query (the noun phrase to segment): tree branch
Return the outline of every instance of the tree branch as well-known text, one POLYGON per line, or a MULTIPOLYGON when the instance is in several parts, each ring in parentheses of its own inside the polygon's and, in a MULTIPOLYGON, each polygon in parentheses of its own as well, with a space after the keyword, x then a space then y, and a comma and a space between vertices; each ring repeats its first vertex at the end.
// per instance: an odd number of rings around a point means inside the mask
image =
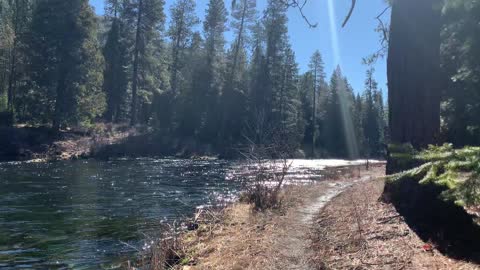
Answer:
POLYGON ((387 11, 392 7, 390 6, 386 7, 376 18, 379 22, 379 27, 381 32, 382 31, 383 36, 382 45, 384 42, 388 43, 388 30, 385 24, 381 18, 386 12, 387 11))
POLYGON ((356 5, 356 0, 352 0, 351 6, 349 12, 346 17, 342 25, 342 28, 345 27, 345 26, 349 20, 351 16, 352 15, 356 5))
POLYGON ((318 23, 312 23, 304 13, 304 11, 303 10, 308 1, 309 0, 282 0, 287 7, 290 7, 297 8, 299 12, 304 20, 308 25, 310 28, 314 28, 317 27, 318 23))

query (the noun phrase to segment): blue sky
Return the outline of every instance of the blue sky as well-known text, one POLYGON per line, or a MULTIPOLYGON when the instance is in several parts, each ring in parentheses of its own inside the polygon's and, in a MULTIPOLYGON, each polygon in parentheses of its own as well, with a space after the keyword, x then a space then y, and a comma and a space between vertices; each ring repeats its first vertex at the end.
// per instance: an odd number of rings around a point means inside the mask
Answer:
MULTIPOLYGON (((377 25, 376 16, 383 11, 386 5, 384 0, 372 0, 359 2, 349 22, 345 28, 340 27, 348 11, 351 0, 310 0, 303 11, 311 22, 318 23, 316 28, 309 28, 297 10, 293 9, 289 10, 289 35, 301 72, 307 71, 310 57, 316 49, 320 50, 324 59, 326 71, 329 77, 337 65, 341 66, 343 72, 347 77, 356 92, 363 91, 366 67, 360 61, 365 57, 378 50, 379 46, 379 36, 374 30, 377 25), (329 14, 333 14, 332 20, 329 14)), ((376 71, 375 76, 380 86, 386 93, 386 59, 380 59, 375 66, 376 71)), ((208 0, 197 0, 197 15, 203 20, 208 0)), ((103 14, 103 0, 89 0, 98 14, 103 14)), ((266 5, 267 0, 257 0, 259 11, 263 10, 266 5)), ((170 6, 175 0, 166 0, 166 11, 170 6)), ((230 0, 226 0, 226 6, 230 8, 230 0)), ((384 17, 388 19, 389 14, 384 17)))

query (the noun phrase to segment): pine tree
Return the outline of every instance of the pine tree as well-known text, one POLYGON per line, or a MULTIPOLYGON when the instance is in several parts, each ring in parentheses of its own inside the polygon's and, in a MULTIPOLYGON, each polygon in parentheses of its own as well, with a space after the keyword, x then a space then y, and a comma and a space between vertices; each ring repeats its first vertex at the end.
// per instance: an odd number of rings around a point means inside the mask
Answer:
MULTIPOLYGON (((425 0, 421 1, 411 0, 393 1, 390 30, 388 59, 387 63, 389 88, 389 126, 392 143, 410 143, 416 147, 424 147, 437 141, 440 129, 440 42, 441 20, 441 0, 425 0)), ((389 168, 388 172, 393 172, 393 168, 389 168)))
POLYGON ((231 26, 236 36, 228 55, 227 62, 227 69, 224 88, 221 95, 222 123, 220 136, 227 146, 240 139, 243 125, 246 120, 244 116, 246 112, 248 90, 247 65, 247 59, 246 48, 248 44, 250 32, 255 22, 256 14, 256 0, 240 0, 232 4, 232 19, 231 26))
POLYGON ((385 110, 383 94, 382 93, 382 89, 379 89, 373 93, 374 96, 376 116, 378 124, 379 132, 378 130, 379 136, 379 140, 377 143, 377 147, 375 152, 374 153, 376 157, 384 157, 386 152, 386 129, 387 125, 386 123, 387 119, 385 110))
POLYGON ((346 157, 351 159, 354 158, 358 158, 360 154, 359 151, 359 147, 357 143, 358 142, 357 138, 358 136, 355 132, 354 120, 355 106, 355 100, 354 89, 350 84, 347 77, 345 76, 342 81, 343 82, 342 94, 341 105, 344 131, 347 148, 347 153, 346 157))
POLYGON ((360 156, 364 157, 368 156, 366 155, 365 146, 365 132, 363 128, 364 103, 362 97, 358 93, 354 99, 354 104, 353 113, 352 115, 355 133, 357 138, 356 142, 359 148, 359 152, 360 156))
POLYGON ((323 135, 325 136, 325 139, 327 150, 331 156, 341 156, 345 155, 345 144, 343 138, 344 138, 342 122, 342 117, 340 109, 340 99, 339 94, 342 74, 338 66, 337 69, 334 71, 330 80, 329 94, 326 106, 326 113, 325 117, 326 121, 323 135))
POLYGON ((277 114, 280 120, 278 127, 280 127, 279 133, 282 134, 283 143, 289 146, 290 149, 297 149, 300 141, 304 132, 299 126, 301 115, 301 106, 298 87, 298 66, 295 60, 295 55, 291 48, 288 46, 284 53, 285 55, 284 62, 282 68, 282 76, 278 91, 277 90, 274 97, 275 103, 274 113, 277 114))
POLYGON ((210 0, 206 12, 206 16, 203 27, 205 39, 205 69, 202 73, 203 79, 202 86, 200 87, 203 97, 200 101, 202 108, 201 114, 203 114, 201 136, 203 140, 210 141, 215 141, 216 137, 217 125, 220 119, 218 119, 219 110, 218 105, 218 98, 222 87, 221 74, 223 64, 224 44, 225 46, 224 32, 226 31, 227 13, 223 0, 210 0))
POLYGON ((35 89, 38 104, 30 104, 32 116, 42 121, 52 121, 54 129, 58 129, 63 125, 80 124, 87 124, 103 113, 105 105, 105 97, 101 86, 103 78, 102 74, 103 60, 97 40, 97 19, 87 0, 74 0, 70 1, 56 0, 42 0, 37 2, 32 24, 31 37, 28 45, 30 54, 30 73, 32 77, 31 87, 35 89))
POLYGON ((8 82, 10 66, 9 64, 10 60, 10 53, 13 42, 13 33, 9 14, 11 9, 7 0, 0 0, 0 36, 2 37, 0 40, 0 111, 8 110, 8 99, 5 95, 7 92, 8 86, 8 82))
POLYGON ((222 120, 220 133, 219 134, 220 140, 224 145, 223 147, 231 148, 232 144, 241 140, 243 128, 245 123, 248 119, 247 114, 247 99, 249 83, 248 72, 248 64, 246 51, 243 47, 240 52, 235 53, 235 46, 234 44, 227 54, 227 61, 226 70, 230 70, 235 61, 236 71, 232 79, 230 72, 226 72, 225 77, 226 82, 220 97, 221 120, 222 120), (237 56, 237 60, 232 59, 237 56))
POLYGON ((326 77, 324 69, 324 65, 322 57, 319 51, 317 49, 311 57, 309 65, 310 71, 313 75, 313 82, 312 105, 312 121, 311 119, 312 127, 312 157, 316 157, 315 151, 317 134, 318 128, 316 124, 317 122, 317 115, 318 93, 321 89, 321 88, 325 83, 325 77, 326 77))
MULTIPOLYGON (((440 59, 441 7, 443 0, 426 0, 422 1, 408 0, 402 1, 393 1, 392 6, 387 65, 387 72, 389 92, 388 100, 389 116, 389 131, 390 139, 393 144, 411 143, 414 147, 419 148, 438 142, 440 129, 440 59)), ((394 173, 403 168, 397 168, 394 160, 389 157, 387 164, 387 173, 394 173)))
POLYGON ((130 116, 131 116, 131 125, 137 125, 139 112, 139 96, 141 97, 142 107, 142 122, 144 123, 148 121, 150 114, 150 106, 153 101, 154 95, 159 93, 165 89, 164 75, 161 64, 154 59, 155 54, 159 54, 159 50, 162 50, 162 40, 160 34, 163 30, 165 21, 164 6, 164 0, 129 0, 125 11, 125 15, 129 23, 129 27, 134 30, 133 49, 132 86, 132 92, 130 116), (157 71, 160 76, 154 76, 157 71), (156 84, 154 80, 160 80, 156 84), (160 72, 155 69, 161 68, 160 72))
POLYGON ((234 2, 232 6, 232 14, 233 20, 231 26, 236 36, 234 43, 232 52, 233 56, 232 63, 230 69, 229 81, 234 81, 234 79, 240 52, 245 49, 246 44, 249 39, 249 30, 253 29, 256 18, 256 0, 240 0, 234 2))
MULTIPOLYGON (((269 0, 264 15, 263 24, 264 24, 266 39, 266 53, 265 57, 264 86, 265 87, 264 94, 265 100, 263 101, 263 105, 267 113, 267 114, 273 112, 274 108, 271 97, 275 95, 280 89, 279 85, 282 80, 282 71, 283 57, 282 53, 284 52, 286 46, 287 30, 287 24, 288 20, 286 15, 287 7, 285 4, 280 1, 274 0, 269 0)), ((267 119, 272 118, 273 117, 267 115, 267 119)), ((278 118, 277 120, 274 122, 278 122, 278 118)))
POLYGON ((265 65, 264 44, 264 29, 261 23, 257 22, 252 30, 252 54, 248 72, 249 78, 248 103, 249 116, 248 125, 252 125, 252 124, 259 114, 264 114, 265 106, 264 106, 267 99, 264 86, 265 78, 264 74, 266 71, 265 65))
POLYGON ((443 136, 450 142, 459 147, 467 145, 480 145, 480 119, 478 116, 480 113, 480 79, 478 75, 480 70, 480 37, 478 34, 478 26, 480 22, 480 2, 473 0, 452 0, 446 2, 443 19, 444 21, 444 27, 442 33, 442 75, 445 79, 442 83, 446 89, 443 99, 442 109, 442 129, 444 132, 443 136))
POLYGON ((195 14, 195 7, 196 5, 194 0, 177 0, 170 10, 171 16, 171 22, 167 33, 172 42, 172 50, 171 77, 170 81, 172 90, 174 95, 177 95, 178 81, 179 73, 186 63, 187 59, 185 57, 186 50, 193 33, 193 27, 200 22, 199 21, 195 14))
POLYGON ((374 70, 371 68, 367 70, 365 83, 364 100, 364 105, 362 109, 363 115, 362 123, 364 134, 364 143, 365 153, 367 157, 378 156, 380 151, 380 143, 382 131, 381 132, 380 121, 381 117, 377 103, 378 84, 373 77, 374 70))
POLYGON ((326 106, 325 125, 324 129, 325 143, 328 151, 332 156, 354 158, 359 156, 358 148, 354 125, 354 121, 352 116, 354 111, 354 99, 353 90, 345 77, 343 77, 340 67, 337 67, 331 78, 328 97, 326 106))
MULTIPOLYGON (((314 83, 314 75, 309 71, 300 76, 299 83, 300 98, 302 111, 302 115, 304 119, 304 130, 305 130, 303 143, 307 145, 311 143, 313 139, 311 138, 314 133, 313 124, 313 109, 312 111, 313 106, 312 101, 313 103, 314 83)), ((315 125, 317 128, 319 126, 315 125)), ((317 139, 314 140, 317 142, 317 139)))
POLYGON ((10 1, 0 1, 0 34, 2 41, 0 41, 0 90, 5 87, 7 94, 7 110, 11 113, 11 117, 14 119, 15 108, 16 104, 15 100, 19 90, 19 84, 25 74, 26 59, 25 56, 25 44, 33 9, 34 3, 32 0, 10 0, 10 1))
POLYGON ((126 120, 126 108, 128 84, 128 70, 130 62, 128 47, 128 38, 124 18, 122 18, 122 11, 124 7, 121 0, 108 0, 106 3, 106 17, 109 21, 111 25, 103 52, 105 60, 104 81, 103 87, 107 97, 107 101, 106 120, 114 122, 118 122, 122 120, 126 120))
POLYGON ((194 32, 192 35, 192 39, 186 51, 186 58, 189 62, 189 64, 184 66, 181 72, 185 78, 185 85, 183 86, 184 90, 180 96, 179 105, 177 109, 179 116, 179 125, 178 130, 180 135, 187 137, 194 137, 200 128, 201 120, 203 107, 198 103, 203 97, 201 91, 198 91, 203 79, 202 75, 205 67, 204 58, 205 60, 204 51, 204 41, 199 32, 194 32))

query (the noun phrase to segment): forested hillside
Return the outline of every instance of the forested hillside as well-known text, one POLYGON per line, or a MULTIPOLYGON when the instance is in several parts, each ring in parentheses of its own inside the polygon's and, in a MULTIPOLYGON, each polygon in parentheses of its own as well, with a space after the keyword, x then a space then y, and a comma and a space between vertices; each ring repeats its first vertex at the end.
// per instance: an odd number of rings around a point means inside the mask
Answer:
MULTIPOLYGON (((304 149, 307 155, 347 157, 384 155, 387 115, 381 88, 375 81, 374 70, 366 65, 365 88, 353 89, 339 67, 331 74, 325 74, 321 51, 312 55, 308 71, 301 75, 289 39, 285 1, 269 0, 265 10, 257 10, 255 0, 223 1, 208 1, 205 18, 198 18, 195 11, 196 0, 178 0, 168 7, 163 0, 105 0, 105 15, 98 18, 87 0, 62 1, 58 0, 0 0, 0 108, 2 125, 22 124, 51 127, 55 130, 91 127, 100 122, 145 126, 163 137, 190 140, 213 146, 218 151, 234 148, 248 140, 263 142, 281 139, 297 149, 304 149), (231 40, 225 38, 227 30, 233 33, 231 40)), ((446 141, 462 146, 480 143, 480 123, 477 116, 480 111, 479 78, 479 45, 478 26, 480 5, 475 1, 450 0, 436 12, 443 18, 436 25, 441 34, 439 41, 419 33, 416 43, 440 42, 440 69, 435 76, 427 66, 428 75, 420 76, 419 54, 415 56, 418 65, 406 66, 411 79, 396 83, 401 66, 395 62, 395 54, 390 54, 389 60, 394 70, 390 79, 390 98, 396 100, 389 109, 393 112, 392 140, 407 141, 404 132, 423 129, 407 128, 409 119, 416 120, 417 110, 440 102, 441 124, 433 114, 421 127, 432 127, 429 142, 412 142, 417 145, 446 141), (432 92, 423 99, 416 93, 415 80, 433 79, 428 85, 432 92), (411 98, 405 88, 414 90, 411 98), (397 124, 405 120, 405 125, 397 124)), ((406 48, 402 36, 398 43, 394 34, 382 33, 390 42, 389 49, 406 48)))
POLYGON ((373 68, 366 67, 365 89, 353 89, 339 67, 331 74, 325 74, 321 51, 312 55, 308 71, 300 75, 287 27, 287 6, 284 1, 269 0, 265 10, 257 10, 255 0, 224 1, 220 0, 208 0, 205 18, 197 18, 194 0, 177 0, 168 9, 164 0, 106 0, 105 16, 96 16, 88 0, 0 0, 0 43, 0 101, 1 121, 3 125, 24 124, 31 126, 48 126, 56 130, 71 128, 89 128, 100 122, 119 123, 147 127, 160 137, 195 141, 202 144, 210 145, 219 152, 234 148, 247 142, 264 143, 280 140, 295 149, 302 149, 310 156, 339 157, 384 156, 386 117, 382 92, 375 80, 373 68), (233 38, 229 43, 225 37, 226 30, 233 32, 233 38))

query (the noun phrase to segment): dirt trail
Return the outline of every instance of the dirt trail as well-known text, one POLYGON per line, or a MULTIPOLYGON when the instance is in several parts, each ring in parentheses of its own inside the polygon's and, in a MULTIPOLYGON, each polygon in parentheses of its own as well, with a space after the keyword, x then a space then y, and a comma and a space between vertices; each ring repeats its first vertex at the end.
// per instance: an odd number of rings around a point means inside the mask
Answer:
POLYGON ((278 211, 259 213, 252 212, 251 206, 243 204, 237 204, 226 210, 224 221, 220 224, 210 227, 201 228, 197 231, 186 236, 187 242, 187 248, 192 254, 192 260, 190 266, 184 266, 183 269, 227 269, 231 270, 250 269, 312 269, 309 264, 311 242, 309 236, 315 219, 319 212, 326 204, 343 191, 354 184, 383 176, 384 166, 376 166, 367 172, 356 169, 346 174, 340 175, 335 178, 307 186, 298 186, 285 189, 285 209, 279 213, 278 211))
POLYGON ((276 238, 277 240, 274 246, 277 250, 273 252, 278 255, 279 260, 276 263, 276 267, 281 267, 282 269, 301 270, 313 269, 310 264, 309 260, 310 256, 309 252, 310 243, 308 235, 311 231, 315 217, 323 207, 335 197, 351 186, 357 183, 368 181, 381 175, 380 173, 373 171, 364 176, 356 176, 332 181, 328 181, 314 185, 310 190, 306 192, 303 202, 299 205, 289 210, 283 221, 282 228, 276 238))

